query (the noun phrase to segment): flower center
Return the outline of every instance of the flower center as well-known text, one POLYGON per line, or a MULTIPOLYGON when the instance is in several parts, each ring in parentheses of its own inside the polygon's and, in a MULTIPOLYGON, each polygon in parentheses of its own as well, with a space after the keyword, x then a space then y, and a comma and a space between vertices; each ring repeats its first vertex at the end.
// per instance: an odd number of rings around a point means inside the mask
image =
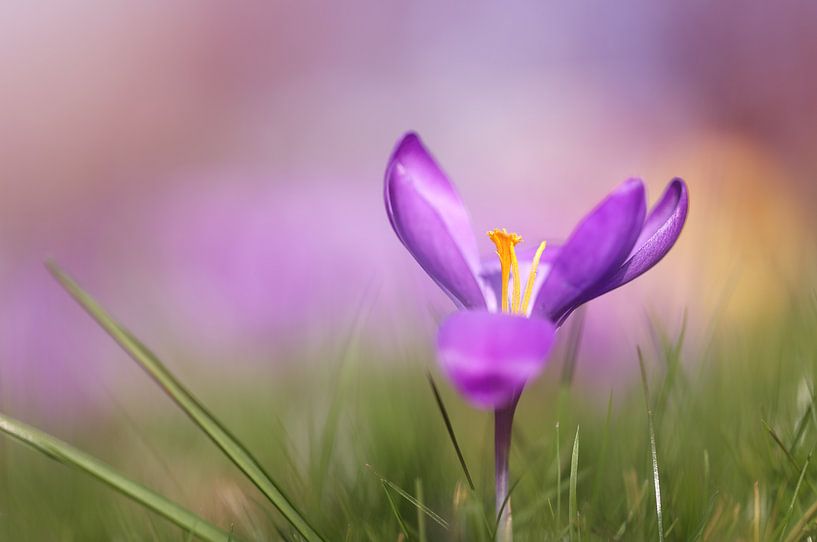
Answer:
POLYGON ((518 260, 515 251, 515 246, 522 241, 522 237, 515 233, 508 233, 506 229, 497 229, 487 232, 488 236, 495 245, 501 266, 501 307, 503 313, 520 314, 525 315, 527 312, 541 256, 546 246, 546 242, 540 243, 532 262, 523 298, 521 292, 521 284, 518 260), (512 273, 513 277, 512 303, 508 301, 508 284, 512 273))

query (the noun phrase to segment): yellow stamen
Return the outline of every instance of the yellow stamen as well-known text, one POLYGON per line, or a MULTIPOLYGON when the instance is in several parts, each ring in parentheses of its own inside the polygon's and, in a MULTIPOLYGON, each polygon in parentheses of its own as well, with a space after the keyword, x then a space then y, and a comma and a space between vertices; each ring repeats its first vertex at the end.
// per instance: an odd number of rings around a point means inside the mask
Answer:
POLYGON ((544 240, 539 246, 532 261, 531 267, 527 281, 524 297, 521 306, 521 314, 527 314, 530 301, 539 263, 542 255, 546 247, 546 243, 544 240))
POLYGON ((515 313, 519 311, 519 303, 520 291, 518 263, 514 249, 515 245, 522 241, 522 237, 514 233, 508 233, 507 230, 498 228, 488 232, 489 238, 494 242, 501 266, 501 276, 502 284, 501 288, 502 312, 510 313, 511 309, 509 305, 508 294, 508 284, 511 272, 513 269, 514 281, 514 291, 513 289, 514 300, 513 309, 515 313))
POLYGON ((521 287, 519 267, 517 258, 515 253, 515 249, 513 245, 510 246, 512 269, 513 282, 512 299, 512 313, 517 314, 520 312, 521 287))

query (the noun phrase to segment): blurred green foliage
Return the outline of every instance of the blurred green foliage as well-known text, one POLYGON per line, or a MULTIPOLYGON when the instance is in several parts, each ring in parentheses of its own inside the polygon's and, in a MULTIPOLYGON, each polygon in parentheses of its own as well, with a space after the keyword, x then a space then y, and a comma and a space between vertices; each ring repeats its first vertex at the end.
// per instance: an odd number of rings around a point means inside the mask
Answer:
MULTIPOLYGON (((659 540, 653 459, 657 465, 664 540, 797 540, 817 531, 817 469, 811 460, 817 441, 815 398, 817 375, 817 305, 813 294, 793 295, 785 318, 752 330, 735 331, 713 324, 709 339, 698 345, 687 344, 680 329, 666 334, 656 325, 654 345, 643 345, 647 387, 637 381, 600 399, 597 387, 563 381, 559 374, 565 359, 555 359, 546 374, 528 388, 518 407, 511 461, 515 540, 659 540), (577 427, 581 427, 576 470, 570 472, 577 427), (656 457, 651 450, 648 409, 652 412, 656 457)), ((323 360, 289 360, 274 381, 216 382, 196 392, 212 412, 243 442, 326 540, 490 540, 493 526, 492 418, 465 405, 438 374, 435 378, 476 488, 471 491, 425 374, 436 367, 429 344, 384 355, 358 335, 329 352, 323 360)), ((71 432, 69 441, 243 540, 302 540, 254 486, 158 391, 148 406, 117 405, 107 418, 71 432)), ((89 477, 5 438, 0 441, 0 540, 189 540, 188 533, 89 477)), ((636 351, 628 362, 638 369, 636 351)), ((608 360, 584 360, 578 363, 604 363, 608 360)))

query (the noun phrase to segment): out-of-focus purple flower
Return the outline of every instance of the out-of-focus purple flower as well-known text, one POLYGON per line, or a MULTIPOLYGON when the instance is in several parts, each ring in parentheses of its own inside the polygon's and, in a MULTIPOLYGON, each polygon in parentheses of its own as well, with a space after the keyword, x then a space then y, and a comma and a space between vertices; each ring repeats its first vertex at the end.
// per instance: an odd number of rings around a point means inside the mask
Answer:
POLYGON ((374 227, 383 220, 374 207, 377 200, 351 184, 338 181, 289 180, 283 183, 270 176, 218 172, 201 174, 190 181, 181 181, 158 202, 151 202, 155 224, 152 238, 160 275, 152 280, 163 303, 174 311, 173 334, 195 337, 216 360, 240 350, 245 361, 256 359, 267 362, 277 347, 283 350, 304 343, 313 345, 329 336, 329 329, 346 330, 346 321, 357 313, 368 288, 381 288, 376 278, 381 264, 372 261, 372 254, 382 253, 380 246, 390 247, 389 233, 374 227), (233 183, 224 183, 222 178, 234 178, 233 183))
POLYGON ((491 232, 500 257, 481 261, 469 216, 453 185, 425 149, 417 135, 410 133, 399 142, 389 162, 385 179, 385 201, 388 217, 399 239, 429 275, 465 313, 456 313, 441 324, 438 345, 441 364, 457 389, 476 407, 499 409, 514 403, 526 382, 542 370, 556 330, 577 307, 638 277, 658 262, 677 240, 686 218, 688 203, 686 184, 680 179, 672 180, 657 204, 647 215, 644 184, 640 179, 629 179, 614 190, 584 218, 561 247, 550 246, 543 252, 514 250, 521 238, 503 231, 491 232), (520 300, 523 275, 530 275, 526 300, 520 300), (513 289, 514 304, 506 296, 513 289))

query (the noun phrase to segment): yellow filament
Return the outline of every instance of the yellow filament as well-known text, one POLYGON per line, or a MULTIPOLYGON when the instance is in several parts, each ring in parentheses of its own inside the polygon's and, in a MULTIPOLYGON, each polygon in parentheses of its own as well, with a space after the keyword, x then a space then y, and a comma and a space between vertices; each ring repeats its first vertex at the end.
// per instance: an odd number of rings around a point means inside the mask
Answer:
POLYGON ((502 287, 501 285, 502 312, 511 313, 508 297, 508 284, 512 267, 514 275, 514 311, 518 310, 519 302, 519 276, 518 263, 514 249, 515 245, 522 241, 522 237, 514 233, 508 233, 507 230, 498 228, 488 232, 488 236, 493 241, 496 246, 496 252, 499 258, 501 266, 501 273, 502 287))
POLYGON ((543 241, 538 248, 533 259, 529 275, 527 280, 524 297, 521 306, 520 312, 523 314, 527 314, 528 309, 538 268, 542 254, 546 247, 546 242, 543 241))
POLYGON ((516 255, 513 243, 510 247, 513 280, 512 301, 512 313, 517 314, 520 312, 520 308, 521 288, 519 267, 516 255))

